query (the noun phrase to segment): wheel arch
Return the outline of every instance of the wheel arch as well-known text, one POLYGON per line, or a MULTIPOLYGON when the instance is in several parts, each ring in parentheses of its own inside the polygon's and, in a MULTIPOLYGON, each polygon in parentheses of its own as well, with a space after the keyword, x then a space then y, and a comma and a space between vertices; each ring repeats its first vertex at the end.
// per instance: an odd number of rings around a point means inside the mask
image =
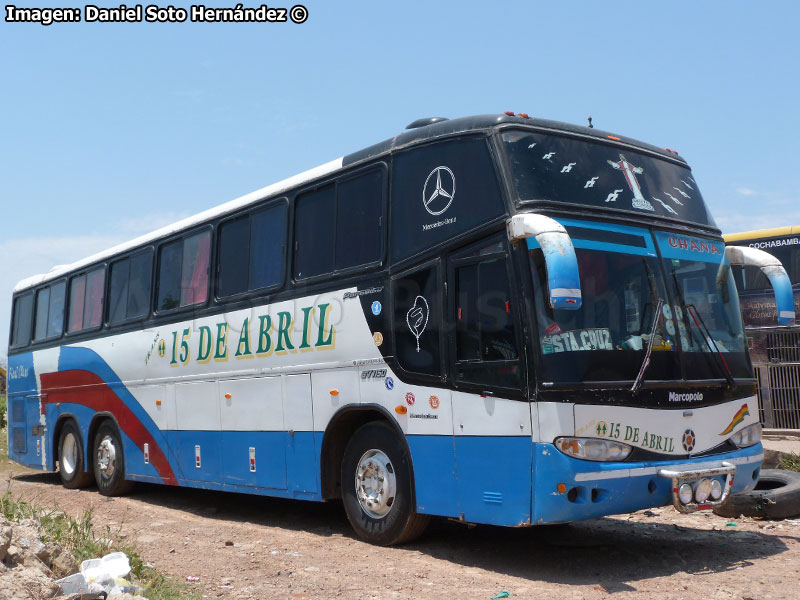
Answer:
POLYGON ((404 448, 409 460, 412 504, 416 507, 416 496, 413 459, 405 434, 387 409, 377 404, 362 404, 344 407, 335 413, 327 425, 323 438, 320 457, 321 494, 324 500, 337 499, 341 498, 341 465, 347 444, 357 429, 370 422, 385 422, 393 429, 404 448))

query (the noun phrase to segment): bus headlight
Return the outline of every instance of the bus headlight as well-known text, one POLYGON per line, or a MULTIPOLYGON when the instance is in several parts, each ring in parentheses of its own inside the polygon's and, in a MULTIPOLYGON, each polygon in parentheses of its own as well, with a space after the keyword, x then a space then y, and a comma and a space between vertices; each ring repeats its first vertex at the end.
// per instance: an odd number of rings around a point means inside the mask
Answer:
POLYGON ((621 461, 628 457, 632 450, 632 446, 614 441, 595 438, 560 437, 555 440, 555 445, 559 450, 568 455, 576 458, 595 461, 621 461))
POLYGON ((744 428, 730 437, 731 442, 738 447, 744 447, 751 446, 761 441, 762 437, 762 429, 760 424, 757 423, 744 428))

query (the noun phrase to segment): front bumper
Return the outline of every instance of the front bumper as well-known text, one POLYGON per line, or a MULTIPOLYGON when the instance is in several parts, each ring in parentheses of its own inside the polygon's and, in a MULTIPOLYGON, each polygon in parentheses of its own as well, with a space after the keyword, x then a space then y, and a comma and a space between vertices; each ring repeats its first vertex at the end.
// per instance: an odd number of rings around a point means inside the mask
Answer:
POLYGON ((561 523, 596 518, 608 515, 628 513, 643 509, 673 504, 674 490, 672 478, 658 475, 660 471, 687 473, 724 468, 723 462, 736 467, 736 476, 730 478, 730 493, 735 494, 750 490, 755 486, 763 459, 763 450, 760 444, 730 452, 698 458, 661 461, 603 463, 576 459, 559 452, 554 445, 535 443, 534 448, 533 523, 561 523), (564 483, 564 492, 559 492, 559 483, 564 483))

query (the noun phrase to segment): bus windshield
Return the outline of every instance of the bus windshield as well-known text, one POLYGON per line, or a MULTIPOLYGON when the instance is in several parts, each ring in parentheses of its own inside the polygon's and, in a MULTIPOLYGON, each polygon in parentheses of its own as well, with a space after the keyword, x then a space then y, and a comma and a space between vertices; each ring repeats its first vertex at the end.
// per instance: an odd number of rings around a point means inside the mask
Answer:
POLYGON ((680 162, 674 162, 648 153, 586 140, 525 130, 507 130, 502 135, 503 146, 511 169, 516 195, 521 203, 550 202, 574 204, 623 210, 639 214, 656 215, 716 227, 689 168, 680 162))
POLYGON ((737 294, 721 242, 702 242, 702 247, 715 249, 701 258, 688 257, 693 238, 682 247, 684 236, 670 236, 657 231, 655 241, 647 230, 614 225, 615 231, 602 230, 597 223, 580 223, 562 219, 573 240, 581 278, 582 304, 580 310, 553 310, 547 301, 545 264, 541 250, 529 243, 529 253, 536 294, 535 305, 539 332, 542 380, 554 384, 626 383, 636 380, 649 346, 651 351, 643 382, 686 380, 728 380, 751 377, 751 366, 746 352, 737 294), (662 251, 660 259, 654 250, 656 242, 662 251))

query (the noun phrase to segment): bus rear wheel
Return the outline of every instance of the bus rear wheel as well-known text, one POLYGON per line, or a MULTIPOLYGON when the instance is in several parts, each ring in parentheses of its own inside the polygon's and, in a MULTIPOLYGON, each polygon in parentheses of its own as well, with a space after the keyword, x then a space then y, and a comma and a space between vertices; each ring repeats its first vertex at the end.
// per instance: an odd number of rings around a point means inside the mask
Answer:
POLYGON ((116 496, 123 495, 130 490, 134 482, 125 479, 125 463, 122 442, 116 425, 110 421, 105 421, 99 427, 95 437, 94 446, 94 469, 95 479, 100 493, 106 496, 116 496))
POLYGON ((62 427, 59 439, 59 473, 63 486, 69 489, 76 489, 89 486, 92 482, 92 473, 85 468, 83 439, 77 423, 73 420, 68 420, 62 427))
POLYGON ((348 519, 356 532, 361 538, 373 544, 386 546, 408 542, 422 534, 429 522, 429 516, 415 513, 412 499, 411 462, 404 446, 389 425, 379 422, 372 422, 363 426, 356 431, 346 447, 342 463, 341 482, 343 502, 348 519))

